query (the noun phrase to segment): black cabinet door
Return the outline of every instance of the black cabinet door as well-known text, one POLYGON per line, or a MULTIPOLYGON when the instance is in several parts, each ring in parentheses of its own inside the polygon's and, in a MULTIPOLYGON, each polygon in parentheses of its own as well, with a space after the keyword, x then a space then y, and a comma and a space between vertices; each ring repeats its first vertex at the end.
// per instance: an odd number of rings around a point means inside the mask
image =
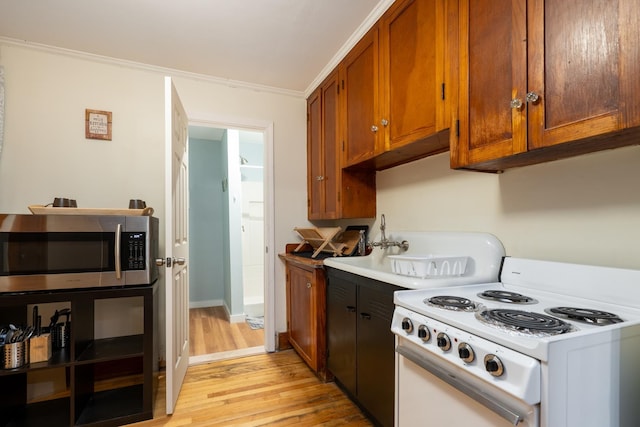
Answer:
POLYGON ((336 378, 353 396, 357 396, 356 378, 356 284, 346 280, 330 276, 327 281, 327 339, 328 353, 327 366, 336 378))
POLYGON ((394 417, 395 359, 394 349, 395 341, 394 336, 390 329, 394 309, 393 298, 393 290, 398 288, 389 285, 386 289, 376 289, 361 285, 358 289, 357 338, 357 369, 358 399, 364 407, 368 409, 378 422, 384 426, 393 426, 394 417))

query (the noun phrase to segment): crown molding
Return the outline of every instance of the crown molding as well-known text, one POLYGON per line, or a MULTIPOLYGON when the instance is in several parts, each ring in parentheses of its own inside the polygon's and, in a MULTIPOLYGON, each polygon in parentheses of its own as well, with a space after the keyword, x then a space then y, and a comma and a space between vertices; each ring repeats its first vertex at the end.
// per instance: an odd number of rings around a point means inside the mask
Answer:
POLYGON ((259 92, 264 92, 300 98, 305 98, 304 92, 279 88, 236 80, 222 78, 196 73, 189 72, 116 58, 94 54, 37 43, 4 37, 0 36, 0 45, 24 48, 81 59, 101 63, 125 67, 137 70, 148 71, 173 77, 179 77, 211 83, 233 88, 241 88, 248 89, 259 92))
POLYGON ((304 92, 304 96, 306 99, 338 65, 347 54, 357 43, 373 26, 386 11, 394 2, 396 0, 380 0, 376 7, 371 12, 340 49, 307 88, 304 92))

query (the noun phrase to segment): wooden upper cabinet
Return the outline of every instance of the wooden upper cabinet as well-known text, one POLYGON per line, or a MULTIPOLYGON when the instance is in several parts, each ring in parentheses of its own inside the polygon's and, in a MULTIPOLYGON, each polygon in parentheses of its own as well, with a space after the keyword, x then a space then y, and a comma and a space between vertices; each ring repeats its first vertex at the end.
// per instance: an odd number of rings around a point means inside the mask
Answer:
POLYGON ((324 207, 325 189, 324 182, 320 179, 324 174, 324 167, 323 163, 324 153, 323 154, 324 146, 322 139, 322 104, 321 100, 322 88, 320 87, 313 92, 307 100, 307 183, 308 205, 308 216, 310 219, 324 214, 324 207))
POLYGON ((481 0, 459 0, 459 99, 457 115, 459 134, 451 137, 451 167, 494 171, 563 158, 594 151, 633 144, 637 139, 637 129, 631 129, 640 125, 639 102, 632 96, 640 91, 638 29, 640 4, 635 0, 495 0, 490 8, 481 0))
POLYGON ((339 86, 338 73, 333 73, 325 82, 322 87, 323 110, 322 110, 324 150, 324 172, 322 176, 322 182, 324 182, 324 206, 325 217, 337 218, 339 214, 339 190, 341 183, 340 151, 337 149, 341 143, 339 129, 339 86))
POLYGON ((351 166, 372 158, 379 149, 378 134, 374 127, 377 121, 377 112, 379 99, 378 86, 379 53, 378 48, 378 27, 374 26, 356 45, 347 55, 341 63, 342 77, 341 86, 344 90, 343 103, 343 119, 345 128, 344 161, 344 167, 351 166))
MULTIPOLYGON (((609 0, 569 1, 564 0, 530 2, 529 13, 533 17, 530 21, 529 90, 532 96, 539 96, 538 102, 532 102, 529 108, 530 150, 615 131, 623 127, 623 107, 625 94, 621 91, 621 67, 625 66, 620 47, 621 14, 620 4, 625 1, 637 3, 637 0, 613 1, 609 0)), ((636 32, 636 39, 640 38, 640 33, 636 32)))
MULTIPOLYGON (((406 0, 395 2, 380 20, 381 77, 380 82, 381 103, 378 115, 379 119, 378 126, 384 130, 384 151, 393 150, 419 140, 427 138, 448 127, 450 118, 446 116, 445 105, 448 100, 445 93, 445 55, 446 37, 445 2, 440 0, 406 0)), ((445 144, 438 147, 439 152, 448 149, 448 140, 444 138, 445 144)))
POLYGON ((308 175, 307 179, 308 201, 308 219, 337 219, 339 214, 339 196, 340 176, 338 142, 339 138, 338 117, 339 98, 338 93, 338 73, 334 71, 307 100, 308 131, 307 146, 308 153, 307 158, 308 175))
POLYGON ((375 171, 343 171, 341 162, 342 130, 340 121, 342 92, 337 68, 307 99, 307 166, 308 220, 352 218, 374 218, 376 213, 375 182, 375 171))
POLYGON ((449 128, 450 101, 449 89, 446 85, 447 76, 450 71, 446 53, 450 45, 448 19, 452 9, 457 9, 456 0, 398 0, 390 7, 376 24, 348 55, 342 63, 345 87, 345 166, 381 170, 449 149, 449 135, 439 133, 449 128))
POLYGON ((460 37, 459 131, 459 150, 452 150, 451 157, 460 165, 468 165, 509 155, 526 150, 526 129, 522 126, 524 119, 519 111, 510 109, 509 102, 516 94, 526 92, 526 33, 525 10, 521 9, 525 6, 525 1, 501 0, 487 8, 485 2, 474 0, 461 0, 459 9, 460 25, 459 25, 460 37), (517 30, 522 30, 521 36, 517 37, 512 33, 517 30))

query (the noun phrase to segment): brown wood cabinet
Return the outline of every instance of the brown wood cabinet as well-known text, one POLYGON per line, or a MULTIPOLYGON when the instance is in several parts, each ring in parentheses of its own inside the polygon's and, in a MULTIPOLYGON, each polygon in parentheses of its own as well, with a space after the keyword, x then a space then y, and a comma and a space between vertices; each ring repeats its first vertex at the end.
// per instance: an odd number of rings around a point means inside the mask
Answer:
POLYGON ((287 327, 290 344, 300 356, 321 379, 327 380, 326 361, 326 291, 325 272, 322 261, 311 260, 284 253, 281 257, 285 262, 286 268, 287 322, 287 327))
POLYGON ((377 133, 373 129, 377 122, 377 111, 379 102, 378 81, 379 64, 378 29, 377 24, 361 39, 347 55, 339 66, 341 70, 341 84, 344 91, 342 111, 343 110, 344 135, 343 158, 345 167, 357 165, 364 161, 372 159, 380 150, 377 133))
POLYGON ((338 70, 334 70, 325 80, 307 99, 307 164, 308 216, 309 220, 352 218, 371 218, 376 216, 375 171, 367 170, 344 171, 341 166, 341 150, 340 98, 341 92, 338 70))
POLYGON ((451 167, 494 171, 637 143, 640 120, 640 102, 636 99, 640 88, 640 51, 638 25, 640 21, 640 4, 635 0, 589 0, 585 1, 549 0, 504 0, 486 7, 486 2, 475 0, 459 0, 459 111, 453 122, 460 133, 451 137, 451 167))
POLYGON ((307 158, 308 174, 308 219, 334 219, 339 217, 338 186, 340 175, 340 167, 338 149, 338 84, 339 84, 337 71, 329 76, 325 81, 307 100, 308 118, 308 154, 307 158))
POLYGON ((341 64, 345 93, 343 110, 345 127, 344 162, 345 167, 365 167, 381 170, 449 149, 450 97, 446 81, 451 72, 447 53, 450 40, 448 32, 458 24, 454 19, 452 28, 447 24, 457 3, 447 0, 398 0, 385 13, 378 22, 360 41, 345 58, 341 64))

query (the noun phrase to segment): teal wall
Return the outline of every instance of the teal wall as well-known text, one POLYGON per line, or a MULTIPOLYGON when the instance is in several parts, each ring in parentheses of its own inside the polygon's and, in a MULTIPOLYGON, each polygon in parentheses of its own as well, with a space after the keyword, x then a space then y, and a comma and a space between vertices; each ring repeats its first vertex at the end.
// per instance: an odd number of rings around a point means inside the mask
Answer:
POLYGON ((218 303, 224 299, 224 287, 225 265, 223 257, 224 225, 223 214, 224 205, 222 188, 223 172, 223 162, 227 161, 223 154, 222 143, 211 141, 195 139, 189 139, 189 184, 190 272, 190 304, 217 301, 218 303))

